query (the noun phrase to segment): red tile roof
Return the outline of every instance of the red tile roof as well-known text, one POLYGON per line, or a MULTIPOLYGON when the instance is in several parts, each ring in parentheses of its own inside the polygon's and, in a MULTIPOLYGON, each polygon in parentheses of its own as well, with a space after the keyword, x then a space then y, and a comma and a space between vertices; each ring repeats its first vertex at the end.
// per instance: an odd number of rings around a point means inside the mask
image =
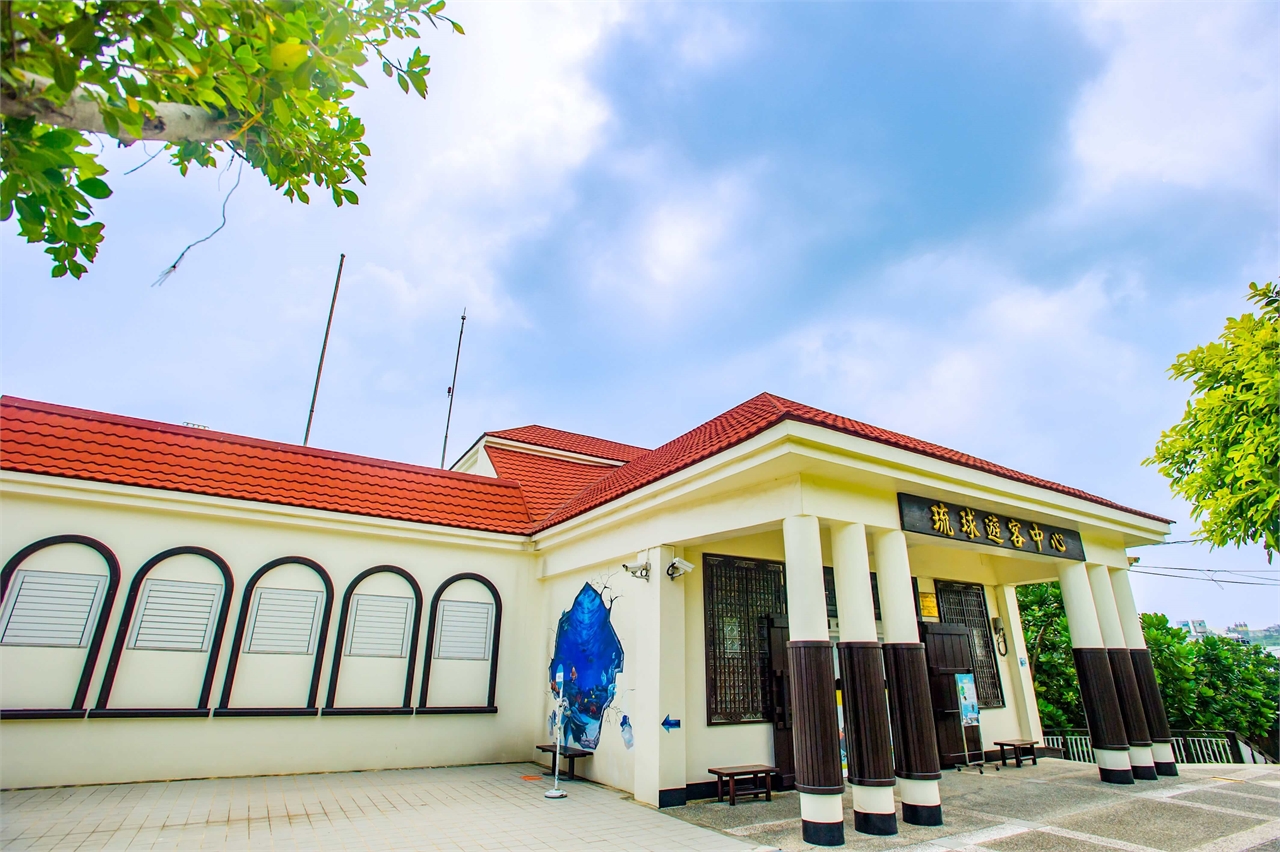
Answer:
POLYGON ((398 463, 6 397, 0 398, 0 469, 241 499, 502 533, 527 534, 547 529, 730 448, 786 420, 808 423, 1084 500, 1159 522, 1169 521, 1054 482, 1033 477, 982 459, 763 393, 653 451, 533 425, 487 435, 626 463, 621 466, 595 465, 501 447, 485 446, 499 479, 398 463))
POLYGON ((519 483, 404 464, 36 402, 6 396, 0 399, 0 469, 184 492, 503 533, 526 533, 531 523, 519 483))
POLYGON ((592 483, 616 469, 610 465, 586 463, 494 446, 486 446, 485 450, 500 478, 519 482, 530 517, 535 521, 540 521, 592 483))
POLYGON ((1125 507, 1083 491, 1025 474, 969 455, 765 393, 759 395, 643 456, 615 470, 586 489, 538 525, 539 530, 551 527, 708 458, 787 420, 808 423, 1056 492, 1153 520, 1170 523, 1167 519, 1125 507))
POLYGON ((531 425, 493 432, 486 432, 488 436, 614 461, 629 462, 651 452, 643 448, 536 425, 531 425))

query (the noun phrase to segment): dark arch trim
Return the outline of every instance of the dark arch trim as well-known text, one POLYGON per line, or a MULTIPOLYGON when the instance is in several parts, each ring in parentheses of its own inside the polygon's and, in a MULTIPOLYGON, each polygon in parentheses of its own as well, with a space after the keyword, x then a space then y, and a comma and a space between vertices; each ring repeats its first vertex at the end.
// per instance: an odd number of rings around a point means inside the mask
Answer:
POLYGON ((0 604, 4 599, 12 576, 24 561, 37 552, 49 547, 61 544, 79 544, 90 548, 102 557, 108 568, 108 582, 96 624, 88 645, 86 659, 73 701, 71 709, 25 710, 0 711, 4 718, 46 718, 67 716, 77 718, 83 717, 88 690, 100 651, 120 581, 121 574, 118 559, 104 543, 86 536, 74 534, 65 534, 44 538, 26 546, 11 557, 0 572, 0 604))
POLYGON ((326 570, 318 563, 308 558, 299 556, 288 556, 275 559, 262 566, 249 578, 244 590, 233 635, 233 645, 218 707, 214 712, 214 716, 265 716, 316 715, 317 700, 334 594, 333 583, 326 570), (311 569, 321 578, 325 591, 325 600, 314 659, 313 672, 306 708, 229 708, 232 692, 253 592, 260 580, 273 569, 288 564, 297 564, 311 569))
POLYGON ((439 586, 433 596, 430 607, 423 676, 418 707, 418 713, 431 715, 496 712, 496 692, 500 635, 502 622, 502 603, 500 594, 494 584, 484 576, 469 572, 452 575, 439 586), (487 704, 483 707, 428 707, 427 703, 438 606, 444 592, 453 584, 464 580, 474 580, 485 586, 489 591, 495 605, 495 621, 492 639, 490 659, 490 671, 487 704))
POLYGON ((387 714, 391 711, 400 710, 407 714, 412 714, 412 688, 416 667, 416 651, 420 633, 423 598, 421 589, 415 578, 405 569, 391 565, 381 565, 367 569, 356 576, 344 591, 335 641, 334 659, 331 666, 327 699, 323 713, 329 715, 387 714), (345 640, 345 634, 351 598, 355 590, 366 578, 379 573, 393 573, 405 579, 413 591, 415 605, 410 644, 406 664, 406 677, 402 708, 357 707, 347 708, 335 708, 335 703, 342 656, 342 644, 345 640))
POLYGON ((164 550, 146 561, 132 579, 117 627, 116 636, 95 707, 90 713, 91 717, 123 717, 141 715, 152 717, 163 715, 187 716, 208 714, 209 701, 234 588, 234 580, 228 563, 212 550, 197 546, 179 546, 164 550), (194 555, 204 558, 215 565, 223 576, 224 591, 210 648, 199 701, 195 710, 134 708, 113 710, 107 707, 141 586, 149 572, 164 561, 180 555, 194 555))

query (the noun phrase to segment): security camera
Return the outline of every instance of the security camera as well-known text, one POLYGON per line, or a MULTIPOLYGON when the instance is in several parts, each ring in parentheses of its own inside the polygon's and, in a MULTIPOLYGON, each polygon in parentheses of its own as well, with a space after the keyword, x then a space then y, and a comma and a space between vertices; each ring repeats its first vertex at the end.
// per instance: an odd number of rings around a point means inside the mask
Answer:
POLYGON ((650 576, 650 565, 647 561, 643 563, 632 565, 624 563, 622 567, 634 577, 648 581, 650 576))
POLYGON ((682 558, 676 557, 666 569, 667 574, 673 581, 678 577, 694 570, 695 566, 682 558))

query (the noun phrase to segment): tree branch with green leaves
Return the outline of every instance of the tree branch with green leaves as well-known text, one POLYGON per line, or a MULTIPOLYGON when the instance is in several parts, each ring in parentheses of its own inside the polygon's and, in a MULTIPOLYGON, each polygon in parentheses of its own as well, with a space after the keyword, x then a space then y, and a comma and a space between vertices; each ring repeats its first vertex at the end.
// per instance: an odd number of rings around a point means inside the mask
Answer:
POLYGON ((19 234, 32 243, 47 242, 54 277, 83 275, 99 250, 104 225, 92 220, 92 201, 112 194, 88 134, 110 135, 124 145, 147 139, 165 142, 173 164, 185 175, 190 167, 213 167, 222 153, 242 158, 288 198, 309 203, 308 188, 327 189, 336 205, 359 203, 353 185, 366 182, 364 125, 348 106, 355 88, 368 85, 356 69, 372 60, 405 91, 426 98, 430 58, 417 47, 404 58, 393 53, 406 40, 420 39, 423 25, 463 32, 459 23, 443 15, 444 0, 156 0, 7 0, 0 7, 0 221, 18 215, 19 234))
POLYGON ((1247 299, 1258 308, 1258 314, 1248 313, 1229 319, 1219 340, 1179 355, 1169 371, 1173 378, 1192 382, 1193 392, 1180 422, 1162 434, 1153 454, 1144 464, 1157 465, 1176 493, 1192 503, 1192 517, 1199 522, 1197 536, 1216 547, 1261 543, 1269 560, 1280 546, 1280 291, 1274 283, 1251 283, 1247 299))

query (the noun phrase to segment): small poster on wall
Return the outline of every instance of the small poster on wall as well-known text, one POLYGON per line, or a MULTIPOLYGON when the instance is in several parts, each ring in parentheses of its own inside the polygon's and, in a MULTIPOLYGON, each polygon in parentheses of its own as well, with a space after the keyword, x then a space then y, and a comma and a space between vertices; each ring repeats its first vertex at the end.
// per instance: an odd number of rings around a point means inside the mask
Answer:
POLYGON ((961 722, 962 726, 979 726, 979 712, 975 679, 972 673, 955 674, 961 722))

